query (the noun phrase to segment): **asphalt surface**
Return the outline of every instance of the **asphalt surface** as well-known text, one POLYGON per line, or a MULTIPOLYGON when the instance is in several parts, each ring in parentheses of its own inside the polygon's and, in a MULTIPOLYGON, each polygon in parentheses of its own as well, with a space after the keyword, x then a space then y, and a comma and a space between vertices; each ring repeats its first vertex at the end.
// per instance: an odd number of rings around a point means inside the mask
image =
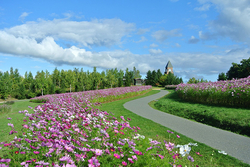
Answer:
POLYGON ((243 161, 245 163, 250 164, 250 138, 246 137, 230 132, 199 123, 191 121, 187 119, 179 117, 153 109, 148 104, 149 102, 160 98, 164 96, 168 93, 166 90, 161 90, 160 93, 142 98, 131 101, 124 104, 124 107, 129 110, 136 114, 160 124, 173 130, 197 141, 205 144, 211 147, 216 149, 225 151, 229 155, 243 161))

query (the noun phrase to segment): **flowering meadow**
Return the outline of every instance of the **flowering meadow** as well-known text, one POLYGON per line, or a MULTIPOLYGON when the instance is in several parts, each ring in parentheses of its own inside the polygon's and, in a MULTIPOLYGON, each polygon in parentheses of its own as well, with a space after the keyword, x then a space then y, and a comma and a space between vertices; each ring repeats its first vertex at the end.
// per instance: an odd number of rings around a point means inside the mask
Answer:
POLYGON ((188 101, 201 103, 212 104, 217 104, 230 106, 250 108, 250 75, 249 77, 240 79, 236 79, 224 81, 210 82, 204 83, 206 82, 194 84, 179 84, 176 89, 177 92, 180 98, 184 99, 188 101))
POLYGON ((80 102, 82 102, 83 99, 87 99, 94 103, 95 102, 96 102, 100 103, 113 101, 118 100, 125 98, 131 97, 142 94, 148 91, 153 87, 151 86, 135 86, 131 87, 122 87, 106 89, 94 90, 86 91, 82 92, 78 92, 59 94, 48 95, 36 97, 31 99, 31 102, 44 102, 48 101, 52 104, 55 99, 67 99, 72 98, 72 97, 76 99, 80 102))
MULTIPOLYGON (((24 116, 21 134, 16 136, 15 126, 11 123, 11 118, 7 118, 10 122, 8 123, 9 129, 9 135, 13 135, 13 140, 10 142, 0 142, 0 148, 4 155, 0 159, 0 166, 32 166, 41 167, 46 166, 65 167, 88 166, 88 167, 109 166, 184 166, 188 164, 194 166, 195 161, 191 154, 202 156, 197 152, 191 152, 192 147, 198 147, 197 143, 188 143, 184 145, 179 145, 168 140, 159 141, 148 138, 139 133, 140 127, 131 127, 129 122, 131 118, 125 118, 121 116, 117 118, 107 111, 102 111, 94 107, 95 103, 90 102, 95 93, 99 97, 102 91, 94 92, 90 95, 85 92, 84 95, 76 94, 71 94, 53 95, 46 98, 46 103, 35 107, 33 115, 26 110, 18 112, 24 116)), ((175 135, 172 131, 166 131, 171 135, 175 135)), ((142 91, 151 88, 146 86, 142 91)), ((176 139, 181 138, 177 134, 176 139)), ((129 89, 127 88, 119 88, 122 89, 129 89)), ((122 90, 120 92, 127 92, 122 90)))

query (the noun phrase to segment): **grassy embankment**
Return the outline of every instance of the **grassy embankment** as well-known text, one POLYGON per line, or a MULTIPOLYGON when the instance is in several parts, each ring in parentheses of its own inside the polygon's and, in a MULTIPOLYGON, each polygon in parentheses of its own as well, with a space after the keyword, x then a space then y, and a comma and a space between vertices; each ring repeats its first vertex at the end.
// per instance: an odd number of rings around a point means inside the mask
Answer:
POLYGON ((216 127, 222 129, 227 130, 239 134, 245 135, 250 137, 250 123, 249 125, 250 117, 250 109, 240 108, 236 108, 214 105, 210 105, 188 102, 187 102, 179 98, 177 94, 174 90, 167 90, 171 93, 156 101, 151 104, 155 108, 164 112, 199 122, 216 127))

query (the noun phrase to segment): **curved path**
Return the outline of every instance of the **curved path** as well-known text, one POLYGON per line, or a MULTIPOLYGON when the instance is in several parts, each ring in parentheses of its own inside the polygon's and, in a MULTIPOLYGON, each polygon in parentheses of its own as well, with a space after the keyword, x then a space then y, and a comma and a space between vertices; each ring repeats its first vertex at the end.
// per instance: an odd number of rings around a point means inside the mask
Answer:
POLYGON ((160 93, 142 98, 127 102, 124 105, 125 108, 135 113, 136 114, 160 124, 173 130, 197 141, 205 144, 211 147, 216 149, 225 151, 229 155, 243 161, 244 162, 250 164, 250 138, 239 135, 223 130, 206 125, 200 123, 194 122, 184 118, 179 117, 153 109, 148 104, 149 102, 160 98, 164 96, 168 93, 166 90, 161 90, 160 93))

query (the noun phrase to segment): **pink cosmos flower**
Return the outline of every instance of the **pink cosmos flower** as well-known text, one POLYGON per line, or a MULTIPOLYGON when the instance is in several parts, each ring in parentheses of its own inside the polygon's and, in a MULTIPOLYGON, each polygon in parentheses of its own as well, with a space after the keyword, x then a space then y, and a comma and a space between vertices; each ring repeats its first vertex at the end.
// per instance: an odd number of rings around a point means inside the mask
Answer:
POLYGON ((172 151, 172 150, 174 147, 174 143, 169 142, 169 144, 165 144, 165 146, 168 151, 172 151))
POLYGON ((10 123, 8 123, 8 126, 12 126, 10 127, 14 128, 14 125, 10 123))
POLYGON ((99 167, 100 166, 100 162, 99 164, 98 159, 95 158, 97 157, 93 157, 87 161, 91 164, 88 164, 89 167, 99 167))
POLYGON ((67 145, 66 144, 65 148, 68 152, 72 152, 73 150, 73 148, 67 145))
POLYGON ((197 155, 202 156, 199 152, 196 152, 197 155))
POLYGON ((120 159, 120 155, 118 154, 114 154, 114 157, 118 159, 120 159))
POLYGON ((179 153, 175 154, 171 157, 173 157, 173 159, 178 159, 179 158, 179 154, 177 154, 179 153))
POLYGON ((136 160, 137 160, 137 156, 135 155, 133 155, 132 158, 136 160))
POLYGON ((127 164, 124 160, 122 163, 123 166, 127 166, 127 164))
POLYGON ((164 157, 164 156, 159 154, 158 155, 162 160, 164 157))
POLYGON ((132 158, 128 158, 128 159, 130 163, 134 163, 132 158))
POLYGON ((101 156, 103 152, 102 150, 98 149, 97 150, 96 148, 95 153, 97 156, 101 156))
POLYGON ((8 163, 12 160, 10 159, 0 159, 0 162, 6 162, 8 163))
POLYGON ((35 154, 39 154, 41 152, 37 151, 32 152, 35 154))

